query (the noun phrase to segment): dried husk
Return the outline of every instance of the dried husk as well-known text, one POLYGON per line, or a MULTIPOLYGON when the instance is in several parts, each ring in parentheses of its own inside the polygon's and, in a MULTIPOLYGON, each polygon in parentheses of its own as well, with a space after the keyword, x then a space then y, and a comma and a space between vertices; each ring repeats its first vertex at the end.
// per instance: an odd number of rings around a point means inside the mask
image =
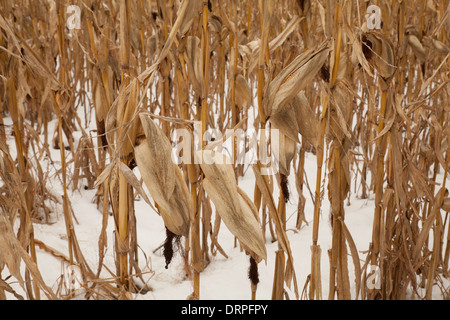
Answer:
POLYGON ((295 142, 300 142, 298 135, 299 133, 304 140, 311 144, 312 146, 317 147, 319 138, 320 121, 312 109, 305 95, 304 91, 302 91, 293 98, 292 102, 275 115, 270 118, 270 122, 274 128, 279 130, 285 135, 295 142))
POLYGON ((291 163, 294 157, 297 152, 297 144, 294 140, 281 133, 278 135, 278 139, 272 137, 272 143, 279 145, 274 149, 279 151, 274 153, 274 155, 278 161, 279 169, 280 173, 288 177, 290 173, 291 163))
MULTIPOLYGON (((180 36, 183 36, 188 32, 192 25, 195 18, 200 14, 201 10, 201 8, 202 0, 184 0, 189 2, 186 12, 183 17, 179 28, 178 32, 180 36)), ((180 14, 180 10, 181 12, 182 8, 181 6, 178 13, 178 17, 180 14)))
POLYGON ((171 146, 169 141, 162 131, 147 114, 140 114, 140 118, 144 129, 145 137, 141 137, 138 141, 134 151, 136 162, 145 184, 156 203, 161 210, 160 213, 168 229, 175 234, 186 236, 188 235, 190 219, 193 213, 193 209, 186 183, 185 183, 180 170, 172 161, 171 146))
POLYGON ((418 60, 423 64, 426 60, 426 53, 424 48, 419 38, 420 37, 418 31, 412 26, 407 26, 406 29, 406 37, 408 45, 410 46, 418 60))
POLYGON ((298 131, 305 140, 315 147, 317 147, 319 138, 320 122, 318 118, 311 107, 307 98, 304 91, 302 91, 293 99, 292 103, 291 103, 295 111, 298 128, 298 131))
POLYGON ((329 50, 328 42, 325 41, 315 50, 310 49, 298 56, 275 77, 270 83, 264 95, 264 107, 265 115, 269 118, 282 110, 287 105, 291 102, 293 98, 311 82, 322 67, 328 57, 329 50))
POLYGON ((236 236, 244 249, 249 252, 256 261, 266 260, 267 254, 261 227, 257 219, 258 214, 255 206, 252 202, 238 186, 235 179, 234 171, 232 165, 227 163, 225 157, 221 154, 210 151, 206 151, 202 153, 204 160, 201 167, 205 175, 203 182, 203 186, 213 202, 219 215, 232 234, 236 236))
POLYGON ((349 92, 345 80, 341 81, 338 81, 332 91, 333 95, 332 98, 332 102, 330 108, 330 124, 328 130, 328 139, 334 139, 338 141, 342 141, 346 138, 351 139, 351 132, 350 134, 351 126, 352 106, 349 102, 349 92))
POLYGON ((251 94, 251 89, 248 83, 245 79, 240 73, 236 78, 236 103, 240 109, 244 109, 244 110, 251 106, 252 97, 251 94))
POLYGON ((447 198, 444 198, 442 206, 442 209, 446 211, 446 212, 450 212, 450 197, 445 197, 447 198))
POLYGON ((383 79, 387 80, 391 79, 394 74, 396 70, 393 47, 392 43, 385 35, 380 32, 372 31, 364 34, 362 46, 365 54, 366 58, 372 66, 372 67, 376 69, 383 79))
POLYGON ((200 96, 202 95, 202 77, 203 73, 202 71, 203 67, 202 58, 202 52, 200 46, 201 41, 198 37, 194 36, 188 36, 186 42, 185 55, 185 59, 187 67, 188 73, 187 72, 188 77, 191 82, 195 92, 200 96))
POLYGON ((271 117, 269 121, 274 129, 278 129, 284 135, 288 136, 292 140, 296 142, 300 142, 298 135, 299 131, 299 127, 297 119, 297 112, 296 108, 298 105, 293 102, 287 106, 281 111, 271 117))
POLYGON ((449 53, 449 49, 448 45, 438 40, 434 39, 430 37, 424 37, 423 40, 424 45, 429 49, 433 50, 438 53, 445 56, 449 53))

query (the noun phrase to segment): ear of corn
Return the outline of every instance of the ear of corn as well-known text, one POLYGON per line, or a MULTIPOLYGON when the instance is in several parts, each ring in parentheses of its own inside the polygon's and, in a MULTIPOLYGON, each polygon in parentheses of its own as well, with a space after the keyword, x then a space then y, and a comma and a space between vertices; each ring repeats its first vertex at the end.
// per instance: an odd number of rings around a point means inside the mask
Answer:
POLYGON ((231 164, 226 164, 227 162, 223 155, 205 152, 203 155, 204 162, 201 166, 206 178, 203 181, 204 187, 206 191, 211 198, 216 207, 218 213, 231 232, 236 236, 242 245, 253 257, 258 262, 267 258, 265 244, 258 219, 257 210, 253 203, 244 192, 236 184, 234 171, 231 164))
POLYGON ((179 168, 172 162, 172 150, 169 141, 162 131, 148 115, 142 114, 140 116, 145 135, 135 148, 135 152, 136 162, 142 175, 143 179, 153 198, 161 210, 161 215, 164 220, 166 227, 175 234, 186 236, 188 235, 189 227, 193 212, 188 189, 179 168))

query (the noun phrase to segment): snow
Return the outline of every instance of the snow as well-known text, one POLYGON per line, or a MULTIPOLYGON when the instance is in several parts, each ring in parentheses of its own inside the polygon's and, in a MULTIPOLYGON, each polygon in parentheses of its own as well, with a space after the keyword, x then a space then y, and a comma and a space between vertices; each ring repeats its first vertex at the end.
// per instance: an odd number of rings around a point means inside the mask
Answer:
MULTIPOLYGON (((192 281, 186 276, 183 259, 180 253, 176 253, 172 262, 166 270, 161 248, 153 253, 165 240, 165 229, 162 218, 155 213, 143 200, 137 199, 135 206, 139 252, 139 265, 144 274, 143 278, 152 289, 149 293, 132 296, 138 300, 184 300, 193 292, 192 281)), ((235 245, 234 237, 222 222, 218 241, 228 256, 228 259, 218 253, 214 256, 210 254, 211 262, 200 275, 200 299, 209 300, 247 300, 251 298, 250 282, 247 276, 250 258, 235 245)), ((292 251, 299 293, 301 295, 311 268, 311 257, 313 204, 308 188, 303 188, 306 199, 305 213, 308 225, 303 224, 301 230, 296 230, 298 196, 295 186, 293 169, 289 178, 290 200, 286 207, 287 233, 292 251)), ((85 190, 81 187, 81 191, 70 191, 69 196, 76 220, 75 230, 82 252, 91 268, 96 271, 99 262, 98 241, 102 225, 102 213, 94 202, 96 190, 85 190)), ((345 222, 357 246, 362 266, 371 240, 374 205, 373 196, 366 200, 358 199, 354 192, 354 181, 352 181, 352 192, 349 206, 345 205, 345 222)), ((57 206, 51 220, 52 224, 34 224, 35 238, 62 253, 68 255, 67 235, 61 206, 57 206)), ((325 300, 328 296, 329 268, 328 251, 331 247, 331 227, 329 221, 329 207, 328 196, 324 187, 319 233, 319 244, 322 250, 321 261, 322 296, 325 300)), ((256 295, 257 299, 271 299, 275 261, 275 253, 278 249, 278 243, 272 241, 268 227, 266 233, 267 261, 259 263, 258 268, 260 281, 256 295)), ((65 266, 59 259, 37 247, 38 266, 47 285, 57 292, 65 266)), ((104 264, 115 273, 114 252, 114 218, 109 217, 107 232, 108 241, 104 264)), ((305 169, 309 185, 313 190, 316 182, 316 157, 308 152, 305 157, 305 169)), ((251 168, 237 183, 252 199, 255 182, 251 168)), ((53 175, 52 183, 46 187, 59 196, 62 195, 61 181, 53 175)), ((352 260, 349 256, 348 263, 351 285, 352 298, 355 298, 355 285, 352 260)), ((54 170, 59 168, 59 150, 52 150, 51 156, 54 161, 54 166, 42 166, 54 170)), ((291 300, 296 298, 292 286, 286 290, 291 300)), ((435 287, 433 298, 442 299, 439 288, 435 287)), ((111 275, 104 268, 101 277, 110 279, 111 275)), ((19 294, 26 295, 18 285, 12 284, 19 294)), ((8 145, 13 149, 14 143, 13 138, 9 136, 8 145)), ((76 299, 83 299, 82 289, 76 299)), ((7 127, 11 124, 9 119, 4 119, 7 127)), ((278 195, 279 191, 275 186, 274 195, 278 195)), ((7 294, 8 299, 14 299, 13 295, 7 294)), ((134 172, 139 176, 137 167, 134 172)), ((273 197, 278 203, 278 197, 273 197)), ((49 132, 53 132, 50 126, 49 132)))

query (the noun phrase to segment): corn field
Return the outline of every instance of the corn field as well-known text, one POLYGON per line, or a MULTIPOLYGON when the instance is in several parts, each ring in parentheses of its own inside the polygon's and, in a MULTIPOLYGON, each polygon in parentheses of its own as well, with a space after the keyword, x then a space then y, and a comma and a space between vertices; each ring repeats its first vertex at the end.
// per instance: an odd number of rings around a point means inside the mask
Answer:
POLYGON ((241 290, 247 299, 371 300, 450 299, 450 196, 447 188, 450 144, 450 0, 244 0, 0 0, 0 300, 114 299, 158 298, 157 279, 170 272, 189 288, 183 299, 209 299, 208 289, 219 285, 208 280, 220 271, 220 263, 245 258, 230 278, 244 274, 241 290), (254 140, 240 140, 232 133, 254 131, 254 140), (249 164, 239 158, 251 155, 254 146, 258 158, 249 164), (365 211, 366 224, 353 224, 365 211), (81 228, 87 228, 91 239, 87 244, 81 228), (367 230, 364 242, 357 234, 359 228, 367 230), (87 198, 88 215, 78 202, 87 198), (259 157, 267 149, 271 164, 259 157), (183 161, 173 161, 176 146, 183 161), (159 231, 140 232, 150 218, 149 229, 159 231), (298 243, 308 249, 299 254, 298 243))

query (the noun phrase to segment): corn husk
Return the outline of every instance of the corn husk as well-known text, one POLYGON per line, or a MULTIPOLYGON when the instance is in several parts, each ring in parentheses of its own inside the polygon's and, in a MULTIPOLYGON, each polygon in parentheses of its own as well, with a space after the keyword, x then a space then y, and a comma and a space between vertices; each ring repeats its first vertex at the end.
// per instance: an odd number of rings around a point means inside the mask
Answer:
POLYGON ((390 79, 393 76, 396 69, 394 55, 393 46, 391 42, 385 35, 380 32, 373 31, 365 34, 365 42, 363 39, 363 47, 365 47, 369 57, 366 57, 372 67, 376 69, 382 77, 386 80, 390 79))
POLYGON ((424 48, 420 40, 419 39, 420 36, 417 30, 412 26, 407 26, 406 29, 406 37, 408 45, 410 46, 418 60, 423 64, 426 60, 426 53, 424 48))
POLYGON ((267 117, 269 118, 279 112, 292 101, 293 98, 310 83, 326 61, 330 50, 327 42, 323 42, 316 50, 308 50, 297 57, 285 68, 277 76, 269 85, 264 95, 264 110, 267 117))
POLYGON ((180 170, 173 162, 171 156, 172 149, 169 141, 162 131, 147 114, 140 114, 140 118, 144 129, 145 136, 138 141, 135 150, 135 159, 145 184, 154 200, 158 205, 162 217, 167 228, 176 235, 188 236, 190 219, 193 213, 193 207, 189 196, 189 192, 180 170))
POLYGON ((227 163, 224 156, 217 153, 204 151, 203 156, 204 160, 201 167, 205 175, 203 182, 203 186, 213 202, 220 217, 232 234, 236 236, 244 249, 258 262, 267 258, 265 243, 260 225, 258 219, 258 214, 255 206, 242 189, 240 189, 236 183, 234 171, 232 165, 227 163))
POLYGON ((251 106, 251 102, 252 98, 251 93, 251 89, 248 83, 245 79, 240 73, 236 78, 236 103, 240 109, 244 109, 244 110, 251 106))

